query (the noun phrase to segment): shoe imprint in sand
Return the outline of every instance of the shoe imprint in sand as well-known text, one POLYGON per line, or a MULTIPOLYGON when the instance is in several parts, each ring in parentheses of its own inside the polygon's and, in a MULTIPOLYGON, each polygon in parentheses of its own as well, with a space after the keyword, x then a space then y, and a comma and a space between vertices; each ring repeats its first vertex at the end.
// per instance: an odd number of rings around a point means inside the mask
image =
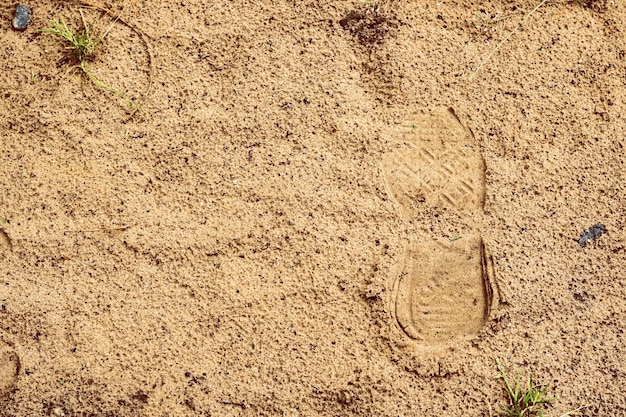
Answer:
MULTIPOLYGON (((477 334, 488 319, 494 298, 492 283, 494 279, 493 264, 478 233, 473 232, 453 241, 441 241, 429 236, 416 236, 409 242, 399 276, 395 280, 392 293, 392 305, 396 321, 405 334, 425 348, 436 348, 452 345, 455 341, 469 338, 477 334)), ((397 131, 396 139, 407 145, 402 149, 392 153, 385 158, 382 169, 388 192, 396 203, 402 218, 407 221, 415 216, 421 207, 447 207, 471 224, 482 215, 485 195, 485 165, 470 131, 462 125, 452 109, 446 109, 431 114, 414 116, 397 131)))

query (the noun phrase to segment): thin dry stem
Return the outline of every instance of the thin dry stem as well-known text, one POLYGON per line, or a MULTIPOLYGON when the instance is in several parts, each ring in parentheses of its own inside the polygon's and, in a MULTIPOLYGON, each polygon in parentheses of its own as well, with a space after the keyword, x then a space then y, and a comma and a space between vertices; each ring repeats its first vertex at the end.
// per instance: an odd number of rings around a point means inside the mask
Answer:
POLYGON ((469 81, 472 81, 480 70, 491 58, 495 54, 523 25, 530 16, 544 4, 549 0, 542 0, 537 6, 528 13, 525 16, 511 32, 497 45, 481 63, 473 74, 469 77, 469 81))

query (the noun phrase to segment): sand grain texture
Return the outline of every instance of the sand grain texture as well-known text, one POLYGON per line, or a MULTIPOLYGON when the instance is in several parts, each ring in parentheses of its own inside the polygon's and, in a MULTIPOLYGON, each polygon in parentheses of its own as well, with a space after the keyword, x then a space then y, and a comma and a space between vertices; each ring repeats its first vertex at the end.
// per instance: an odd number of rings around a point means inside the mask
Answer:
MULTIPOLYGON (((623 1, 590 2, 552 1, 540 8, 470 81, 478 65, 536 4, 530 1, 452 2, 382 1, 375 11, 356 1, 135 1, 135 14, 127 4, 123 22, 115 23, 89 67, 101 80, 141 103, 144 111, 131 116, 126 102, 82 79, 65 59, 62 42, 37 30, 62 13, 73 25, 80 22, 79 5, 70 1, 32 0, 32 24, 23 33, 10 29, 14 5, 3 5, 0 44, 0 168, 0 344, 0 416, 55 415, 78 416, 321 416, 484 416, 504 398, 495 360, 549 385, 558 400, 546 414, 556 416, 583 405, 582 416, 625 416, 626 250, 626 5, 623 1), (583 231, 601 222, 608 232, 582 247, 577 243, 583 231), (491 23, 475 16, 485 12, 507 17, 491 23)), ((82 9, 87 21, 109 22, 98 10, 82 9)), ((106 6, 119 10, 124 4, 115 0, 106 6)))

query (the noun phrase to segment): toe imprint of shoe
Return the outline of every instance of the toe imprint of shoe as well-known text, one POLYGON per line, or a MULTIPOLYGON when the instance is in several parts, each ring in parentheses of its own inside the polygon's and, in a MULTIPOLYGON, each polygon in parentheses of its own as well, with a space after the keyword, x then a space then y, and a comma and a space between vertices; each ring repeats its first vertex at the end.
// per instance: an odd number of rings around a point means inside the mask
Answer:
POLYGON ((484 182, 485 168, 484 161, 477 149, 472 133, 461 124, 455 114, 448 109, 428 116, 420 115, 410 118, 415 122, 405 123, 396 133, 394 138, 405 144, 402 148, 388 155, 383 162, 383 172, 388 191, 397 204, 402 217, 407 220, 414 216, 421 203, 425 203, 430 206, 450 207, 463 212, 480 212, 483 208, 485 195, 484 182))

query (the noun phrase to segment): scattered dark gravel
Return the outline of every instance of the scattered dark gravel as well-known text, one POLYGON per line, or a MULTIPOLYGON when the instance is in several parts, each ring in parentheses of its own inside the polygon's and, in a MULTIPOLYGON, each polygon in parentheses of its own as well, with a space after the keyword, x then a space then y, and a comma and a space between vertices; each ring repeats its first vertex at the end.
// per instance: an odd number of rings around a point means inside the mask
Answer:
POLYGON ((588 240, 592 239, 594 240, 599 238, 603 234, 607 232, 606 227, 602 224, 597 224, 585 230, 581 236, 578 242, 581 247, 585 247, 588 240))
POLYGON ((31 9, 29 7, 22 5, 18 5, 16 8, 15 15, 12 22, 14 28, 18 30, 25 30, 30 22, 31 9))

